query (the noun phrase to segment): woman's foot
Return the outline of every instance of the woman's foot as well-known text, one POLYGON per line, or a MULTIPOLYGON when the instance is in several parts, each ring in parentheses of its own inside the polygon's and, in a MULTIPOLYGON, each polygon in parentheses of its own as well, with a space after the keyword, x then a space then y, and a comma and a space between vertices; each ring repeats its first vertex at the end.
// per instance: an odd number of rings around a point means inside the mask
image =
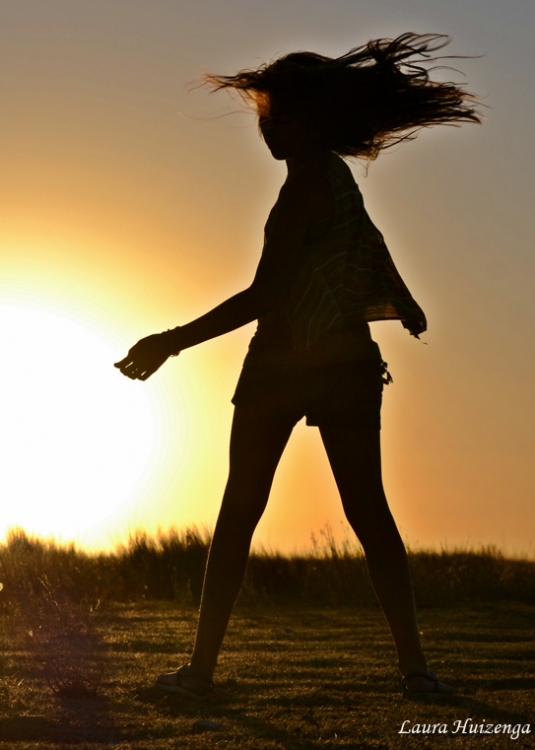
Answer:
POLYGON ((157 679, 156 686, 160 689, 169 692, 180 694, 195 700, 202 700, 210 694, 214 687, 212 679, 208 677, 195 673, 191 673, 189 665, 185 665, 173 672, 160 674, 157 679))
POLYGON ((402 678, 402 687, 405 693, 414 694, 441 694, 443 695, 452 694, 453 690, 451 686, 439 680, 434 673, 427 670, 412 670, 402 678))

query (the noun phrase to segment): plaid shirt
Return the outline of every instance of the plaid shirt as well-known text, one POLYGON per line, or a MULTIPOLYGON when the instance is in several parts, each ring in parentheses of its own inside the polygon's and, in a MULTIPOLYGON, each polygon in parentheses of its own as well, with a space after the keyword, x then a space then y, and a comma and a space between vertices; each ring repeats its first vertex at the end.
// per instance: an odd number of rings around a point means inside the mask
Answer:
POLYGON ((371 221, 364 207, 362 196, 347 165, 338 158, 326 172, 332 187, 334 202, 334 214, 332 223, 322 238, 305 246, 305 260, 291 289, 281 302, 291 327, 295 349, 300 350, 308 348, 328 332, 350 327, 353 321, 401 320, 404 326, 416 337, 427 329, 425 315, 411 295, 395 266, 381 234, 371 221))

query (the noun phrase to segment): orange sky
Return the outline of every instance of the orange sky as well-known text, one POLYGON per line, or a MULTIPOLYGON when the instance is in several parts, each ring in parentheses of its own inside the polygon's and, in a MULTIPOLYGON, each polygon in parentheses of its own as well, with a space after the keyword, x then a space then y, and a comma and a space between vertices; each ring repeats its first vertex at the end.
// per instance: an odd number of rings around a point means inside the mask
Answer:
MULTIPOLYGON (((0 530, 15 524, 94 547, 110 546, 136 528, 213 525, 225 480, 232 393, 253 325, 183 354, 145 384, 124 382, 111 366, 138 337, 186 322, 249 284, 260 254, 263 224, 285 174, 258 138, 254 118, 226 96, 186 86, 205 70, 227 74, 299 47, 336 55, 372 37, 431 31, 452 34, 451 53, 485 56, 455 63, 466 73, 469 87, 485 96, 487 120, 483 127, 432 129, 365 168, 352 165, 370 214, 384 234, 400 272, 428 316, 429 331, 419 344, 397 322, 371 325, 396 382, 386 389, 383 410, 384 474, 388 497, 405 539, 415 547, 494 544, 509 552, 533 553, 534 527, 532 448, 535 412, 532 394, 534 301, 533 114, 532 82, 535 71, 531 42, 535 10, 520 0, 453 0, 448 4, 418 0, 271 2, 88 2, 7 0, 0 9, 3 118, 0 183, 0 321, 10 342, 1 381, 5 455, 28 476, 22 483, 14 469, 0 484, 4 512, 0 530), (41 447, 46 444, 50 479, 39 473, 41 447), (62 338, 74 354, 63 362, 54 347, 62 338), (22 343, 34 332, 35 370, 22 343), (90 398, 108 405, 97 423, 90 398), (70 483, 58 481, 68 465, 74 467, 70 483)), ((299 425, 284 457, 256 542, 287 551, 303 547, 328 524, 340 539, 346 534, 339 502, 316 430, 299 425)))

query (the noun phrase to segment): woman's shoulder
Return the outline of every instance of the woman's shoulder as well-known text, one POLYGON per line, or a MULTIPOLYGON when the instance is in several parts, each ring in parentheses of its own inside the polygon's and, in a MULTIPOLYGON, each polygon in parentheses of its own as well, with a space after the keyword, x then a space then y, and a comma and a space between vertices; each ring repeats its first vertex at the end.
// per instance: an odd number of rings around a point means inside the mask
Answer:
POLYGON ((345 186, 346 188, 350 187, 359 192, 358 184, 356 182, 353 174, 347 162, 338 155, 331 152, 330 157, 327 163, 327 170, 330 175, 345 186))

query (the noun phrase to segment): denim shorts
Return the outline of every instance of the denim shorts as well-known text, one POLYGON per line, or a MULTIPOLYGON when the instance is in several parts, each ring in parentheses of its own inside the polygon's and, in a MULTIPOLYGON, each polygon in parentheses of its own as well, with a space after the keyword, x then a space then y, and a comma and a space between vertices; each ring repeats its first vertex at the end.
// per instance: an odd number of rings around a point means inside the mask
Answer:
POLYGON ((232 402, 235 406, 254 409, 276 421, 296 423, 304 416, 309 426, 334 425, 359 427, 365 429, 379 430, 383 386, 392 380, 386 368, 386 364, 379 359, 362 359, 353 361, 322 364, 290 365, 245 363, 240 376, 232 402))

